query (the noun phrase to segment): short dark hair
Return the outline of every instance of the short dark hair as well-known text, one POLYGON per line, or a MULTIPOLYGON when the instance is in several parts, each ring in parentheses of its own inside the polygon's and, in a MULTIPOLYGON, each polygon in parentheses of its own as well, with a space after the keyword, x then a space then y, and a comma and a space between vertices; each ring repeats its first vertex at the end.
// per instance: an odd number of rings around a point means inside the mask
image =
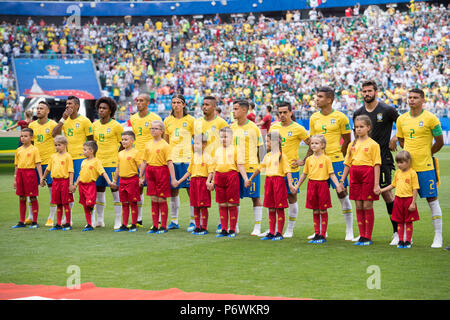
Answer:
POLYGON ((331 99, 334 100, 335 94, 334 90, 331 87, 327 86, 322 86, 317 89, 317 92, 321 92, 325 93, 326 97, 331 99))
POLYGON ((78 105, 80 105, 80 101, 78 97, 71 95, 73 96, 68 96, 67 100, 71 100, 76 101, 74 102, 78 105))
POLYGON ((278 109, 282 107, 288 107, 288 110, 291 111, 292 111, 292 107, 290 103, 285 101, 283 102, 282 102, 277 106, 277 110, 278 109))
POLYGON ((269 112, 272 112, 272 106, 271 105, 267 105, 266 108, 269 112))
POLYGON ((414 88, 408 91, 411 93, 416 93, 420 95, 422 97, 420 98, 425 98, 425 94, 423 90, 418 88, 414 88))
POLYGON ((22 132, 27 132, 31 135, 29 136, 32 136, 34 135, 34 131, 30 128, 25 128, 20 131, 22 132))
POLYGON ((38 104, 39 106, 39 104, 43 104, 47 106, 47 108, 51 109, 50 108, 50 107, 48 103, 46 101, 42 100, 43 101, 39 101, 38 104))
POLYGON ((249 102, 245 100, 235 100, 237 101, 233 101, 233 105, 236 104, 237 104, 241 107, 247 109, 248 112, 249 108, 249 102))
POLYGON ((114 99, 113 99, 109 97, 102 97, 98 99, 95 104, 95 108, 98 112, 98 109, 101 103, 105 103, 108 105, 111 112, 111 118, 113 118, 117 109, 117 105, 114 99))
POLYGON ((372 86, 375 91, 379 90, 378 89, 378 87, 375 81, 371 80, 365 80, 367 81, 363 81, 361 86, 362 88, 365 87, 372 86))
POLYGON ((214 102, 214 104, 217 104, 217 99, 213 96, 205 96, 203 100, 210 100, 214 102))
POLYGON ((87 141, 82 145, 92 149, 94 154, 94 156, 95 156, 98 149, 98 147, 97 143, 93 140, 88 140, 90 141, 87 141))
POLYGON ((130 130, 122 132, 121 136, 128 135, 126 136, 131 136, 134 140, 136 139, 135 136, 134 132, 130 130))

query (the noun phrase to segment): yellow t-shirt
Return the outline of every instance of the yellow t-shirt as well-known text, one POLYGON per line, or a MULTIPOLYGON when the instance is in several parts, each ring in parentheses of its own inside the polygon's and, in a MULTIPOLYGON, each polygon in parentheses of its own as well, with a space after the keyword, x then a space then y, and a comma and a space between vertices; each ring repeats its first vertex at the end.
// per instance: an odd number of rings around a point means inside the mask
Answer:
POLYGON ((145 117, 140 117, 138 112, 130 117, 130 122, 134 133, 136 137, 135 146, 138 151, 143 152, 145 148, 146 143, 153 139, 150 131, 151 125, 154 120, 160 120, 161 122, 161 117, 153 112, 149 112, 145 117))
POLYGON ((322 156, 317 157, 314 155, 309 156, 305 161, 305 164, 303 169, 303 173, 307 175, 308 179, 313 180, 321 181, 328 180, 330 176, 334 171, 332 164, 332 162, 330 158, 324 154, 320 155, 322 156))
POLYGON ((215 150, 220 146, 220 138, 219 131, 224 127, 228 127, 228 123, 224 119, 217 117, 211 121, 207 121, 202 117, 195 120, 194 127, 194 135, 201 134, 205 134, 207 138, 207 142, 206 147, 204 151, 208 153, 214 158, 215 150))
POLYGON ((404 149, 408 151, 411 155, 412 160, 411 164, 411 168, 418 172, 433 170, 433 161, 431 151, 433 140, 434 137, 442 135, 442 131, 439 120, 437 117, 427 110, 425 110, 418 116, 413 118, 409 112, 399 116, 396 122, 397 128, 397 138, 404 138, 404 149))
POLYGON ((310 118, 310 135, 320 134, 325 136, 326 142, 326 155, 334 162, 343 161, 344 159, 341 149, 340 139, 343 134, 347 134, 351 132, 349 120, 341 111, 333 110, 330 114, 324 115, 320 112, 315 112, 310 118))
POLYGON ((96 157, 101 160, 103 167, 116 167, 118 159, 118 150, 120 146, 121 142, 121 135, 123 131, 123 128, 116 120, 112 119, 107 123, 103 125, 99 120, 95 121, 93 125, 94 139, 98 145, 98 149, 96 157))
POLYGON ((64 123, 62 129, 68 141, 68 152, 72 155, 73 160, 85 158, 83 154, 83 144, 87 141, 87 137, 93 135, 93 130, 91 121, 86 117, 80 114, 76 119, 72 119, 69 117, 64 123))
POLYGON ((25 147, 23 145, 17 149, 15 153, 15 157, 14 164, 17 168, 22 169, 32 169, 36 168, 36 164, 41 163, 41 159, 38 148, 36 146, 32 145, 25 147))
POLYGON ((172 148, 172 158, 173 162, 178 163, 189 163, 191 159, 192 153, 192 138, 194 134, 194 126, 195 118, 189 115, 184 116, 180 119, 175 118, 174 116, 170 115, 164 121, 165 129, 165 133, 169 138, 169 143, 172 148))
POLYGON ((65 178, 65 179, 69 178, 69 174, 70 172, 74 173, 73 161, 71 155, 67 152, 66 152, 62 154, 58 153, 54 153, 51 157, 47 168, 51 173, 51 177, 54 178, 65 178))
POLYGON ((395 172, 394 177, 392 181, 392 186, 396 188, 395 195, 399 197, 413 197, 413 190, 417 190, 420 188, 416 171, 411 168, 405 172, 401 170, 397 169, 395 172))
POLYGON ((289 163, 287 155, 282 151, 280 160, 280 153, 278 152, 275 153, 269 152, 264 156, 263 160, 259 166, 259 170, 263 173, 265 172, 266 176, 279 176, 284 177, 289 172, 291 172, 289 163))
POLYGON ((169 144, 163 139, 162 139, 157 142, 153 140, 147 143, 143 155, 143 159, 148 165, 153 166, 163 166, 167 165, 168 161, 172 161, 171 154, 171 148, 169 144))
POLYGON ((42 163, 40 164, 44 165, 48 164, 50 158, 55 151, 54 141, 53 139, 52 132, 54 128, 57 124, 54 120, 48 120, 45 124, 41 125, 37 120, 30 123, 28 127, 32 129, 34 134, 33 135, 33 143, 38 149, 41 157, 42 163))
MULTIPOLYGON (((299 159, 299 147, 301 142, 304 141, 305 142, 309 137, 309 135, 305 128, 293 120, 288 126, 284 126, 279 122, 274 124, 270 127, 269 132, 274 131, 280 133, 281 141, 282 153, 286 155, 290 164, 295 160, 299 159)), ((297 172, 301 169, 298 167, 291 167, 291 172, 297 172)))
POLYGON ((344 164, 349 167, 353 165, 362 166, 370 166, 381 165, 381 161, 380 148, 379 144, 371 138, 367 138, 366 140, 362 141, 358 139, 353 147, 353 143, 349 144, 344 164))
POLYGON ((214 171, 214 164, 213 160, 210 155, 204 152, 203 151, 200 155, 194 152, 187 170, 191 175, 191 179, 193 177, 208 177, 209 173, 215 172, 214 171))
POLYGON ((137 149, 133 148, 130 150, 123 150, 118 153, 119 172, 119 176, 127 178, 132 177, 138 175, 138 168, 140 164, 141 160, 139 157, 140 152, 137 149))
POLYGON ((259 163, 258 155, 259 151, 259 147, 263 145, 262 136, 260 130, 254 122, 247 120, 246 124, 239 126, 235 121, 230 127, 233 132, 233 142, 237 149, 238 157, 242 157, 245 164, 245 170, 250 173, 255 171, 258 167, 259 163))
POLYGON ((223 146, 219 146, 216 150, 214 156, 214 163, 215 171, 223 173, 224 172, 234 171, 238 171, 237 164, 241 164, 244 165, 243 157, 238 157, 237 150, 233 144, 225 148, 223 146))
POLYGON ((89 159, 84 159, 81 164, 81 167, 79 175, 80 182, 87 183, 92 182, 97 180, 99 176, 103 174, 105 171, 102 165, 100 160, 94 157, 95 158, 89 159))

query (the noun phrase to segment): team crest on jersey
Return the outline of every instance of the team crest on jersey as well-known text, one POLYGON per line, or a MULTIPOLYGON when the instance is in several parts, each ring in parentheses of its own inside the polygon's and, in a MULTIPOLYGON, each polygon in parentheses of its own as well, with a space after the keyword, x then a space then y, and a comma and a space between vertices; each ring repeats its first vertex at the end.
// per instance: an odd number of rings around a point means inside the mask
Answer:
POLYGON ((248 131, 246 129, 244 132, 244 136, 248 136, 248 131))
POLYGON ((185 122, 183 122, 183 127, 187 127, 187 123, 185 122))
POLYGON ((419 127, 423 127, 423 121, 420 121, 419 123, 419 127))
POLYGON ((75 127, 78 129, 80 126, 80 124, 78 123, 76 123, 75 127))
POLYGON ((45 131, 47 134, 49 133, 49 129, 48 127, 45 131))
POLYGON ((292 131, 289 131, 288 134, 289 137, 292 136, 292 131))
POLYGON ((378 113, 377 116, 377 120, 378 122, 382 122, 383 120, 383 114, 382 113, 378 113))
POLYGON ((148 127, 149 126, 149 122, 145 122, 145 127, 148 127))
POLYGON ((212 132, 214 132, 216 128, 216 126, 212 126, 211 129, 212 132))
POLYGON ((336 120, 335 119, 331 119, 331 124, 335 124, 336 120))
POLYGON ((109 134, 111 132, 111 128, 107 128, 106 132, 109 134))

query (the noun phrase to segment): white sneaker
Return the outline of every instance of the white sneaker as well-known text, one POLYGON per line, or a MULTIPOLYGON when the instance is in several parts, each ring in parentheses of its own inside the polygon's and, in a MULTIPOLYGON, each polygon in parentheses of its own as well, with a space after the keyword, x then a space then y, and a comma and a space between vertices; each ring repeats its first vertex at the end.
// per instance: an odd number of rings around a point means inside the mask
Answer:
POLYGON ((395 246, 398 245, 399 239, 398 233, 396 231, 393 235, 393 238, 390 244, 391 246, 395 246))
POLYGON ((353 233, 354 232, 351 231, 347 232, 345 237, 345 241, 352 241, 353 239, 353 233))
POLYGON ((97 222, 95 226, 96 228, 99 227, 105 227, 105 226, 104 222, 97 222))
POLYGON ((431 246, 431 248, 442 248, 442 234, 435 234, 433 242, 431 246))
POLYGON ((361 236, 358 236, 354 238, 353 237, 352 241, 355 242, 359 241, 360 237, 361 236))
POLYGON ((293 231, 289 230, 286 230, 286 231, 283 236, 285 238, 292 238, 293 236, 293 231))
POLYGON ((115 230, 119 229, 121 225, 114 225, 114 230, 115 230))
POLYGON ((263 237, 267 236, 270 232, 270 229, 265 230, 267 231, 258 234, 259 237, 263 237))
POLYGON ((255 224, 254 228, 251 234, 251 236, 256 236, 260 234, 261 232, 261 225, 259 224, 255 224))

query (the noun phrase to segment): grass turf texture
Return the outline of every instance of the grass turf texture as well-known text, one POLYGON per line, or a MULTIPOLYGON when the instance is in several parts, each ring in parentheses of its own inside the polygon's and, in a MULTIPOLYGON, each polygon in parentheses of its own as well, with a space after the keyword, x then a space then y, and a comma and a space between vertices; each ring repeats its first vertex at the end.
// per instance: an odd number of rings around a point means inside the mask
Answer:
MULTIPOLYGON (((49 194, 46 188, 40 188, 39 204, 40 208, 39 229, 10 229, 18 220, 18 199, 13 189, 13 166, 7 163, 13 158, 2 157, 0 165, 0 283, 65 285, 69 276, 66 269, 71 265, 78 265, 81 271, 81 283, 92 282, 99 287, 161 290, 175 287, 187 292, 228 293, 247 295, 276 296, 322 299, 449 299, 450 251, 430 248, 434 234, 428 205, 423 198, 418 201, 420 221, 414 223, 413 249, 399 249, 389 245, 392 235, 392 228, 382 199, 375 203, 375 223, 373 236, 374 244, 368 247, 353 246, 353 242, 344 241, 345 224, 336 195, 332 190, 333 208, 329 210, 328 243, 319 245, 308 244, 306 237, 313 233, 311 210, 305 209, 306 182, 302 187, 299 197, 299 215, 294 232, 294 238, 281 241, 263 241, 249 235, 253 227, 253 214, 251 202, 248 198, 241 201, 241 212, 239 220, 240 234, 234 239, 225 238, 217 239, 214 232, 218 222, 218 210, 216 204, 210 209, 209 228, 210 234, 203 236, 195 236, 185 231, 189 221, 189 202, 185 191, 181 189, 180 228, 161 235, 150 235, 145 232, 151 227, 150 199, 145 197, 144 228, 135 233, 115 233, 112 229, 114 218, 111 193, 107 190, 107 207, 105 211, 106 228, 99 228, 92 232, 80 232, 86 223, 81 205, 76 202, 73 214, 73 231, 50 231, 44 226, 48 215, 49 194), (377 266, 380 271, 381 289, 369 289, 367 285, 373 275, 369 266, 377 266)), ((446 146, 438 154, 441 171, 440 202, 443 213, 444 247, 450 245, 450 226, 448 218, 450 211, 450 187, 447 183, 450 173, 450 147, 446 146)), ((264 208, 262 231, 268 228, 267 213, 264 208)), ((356 220, 354 213, 354 235, 358 234, 356 220)))

